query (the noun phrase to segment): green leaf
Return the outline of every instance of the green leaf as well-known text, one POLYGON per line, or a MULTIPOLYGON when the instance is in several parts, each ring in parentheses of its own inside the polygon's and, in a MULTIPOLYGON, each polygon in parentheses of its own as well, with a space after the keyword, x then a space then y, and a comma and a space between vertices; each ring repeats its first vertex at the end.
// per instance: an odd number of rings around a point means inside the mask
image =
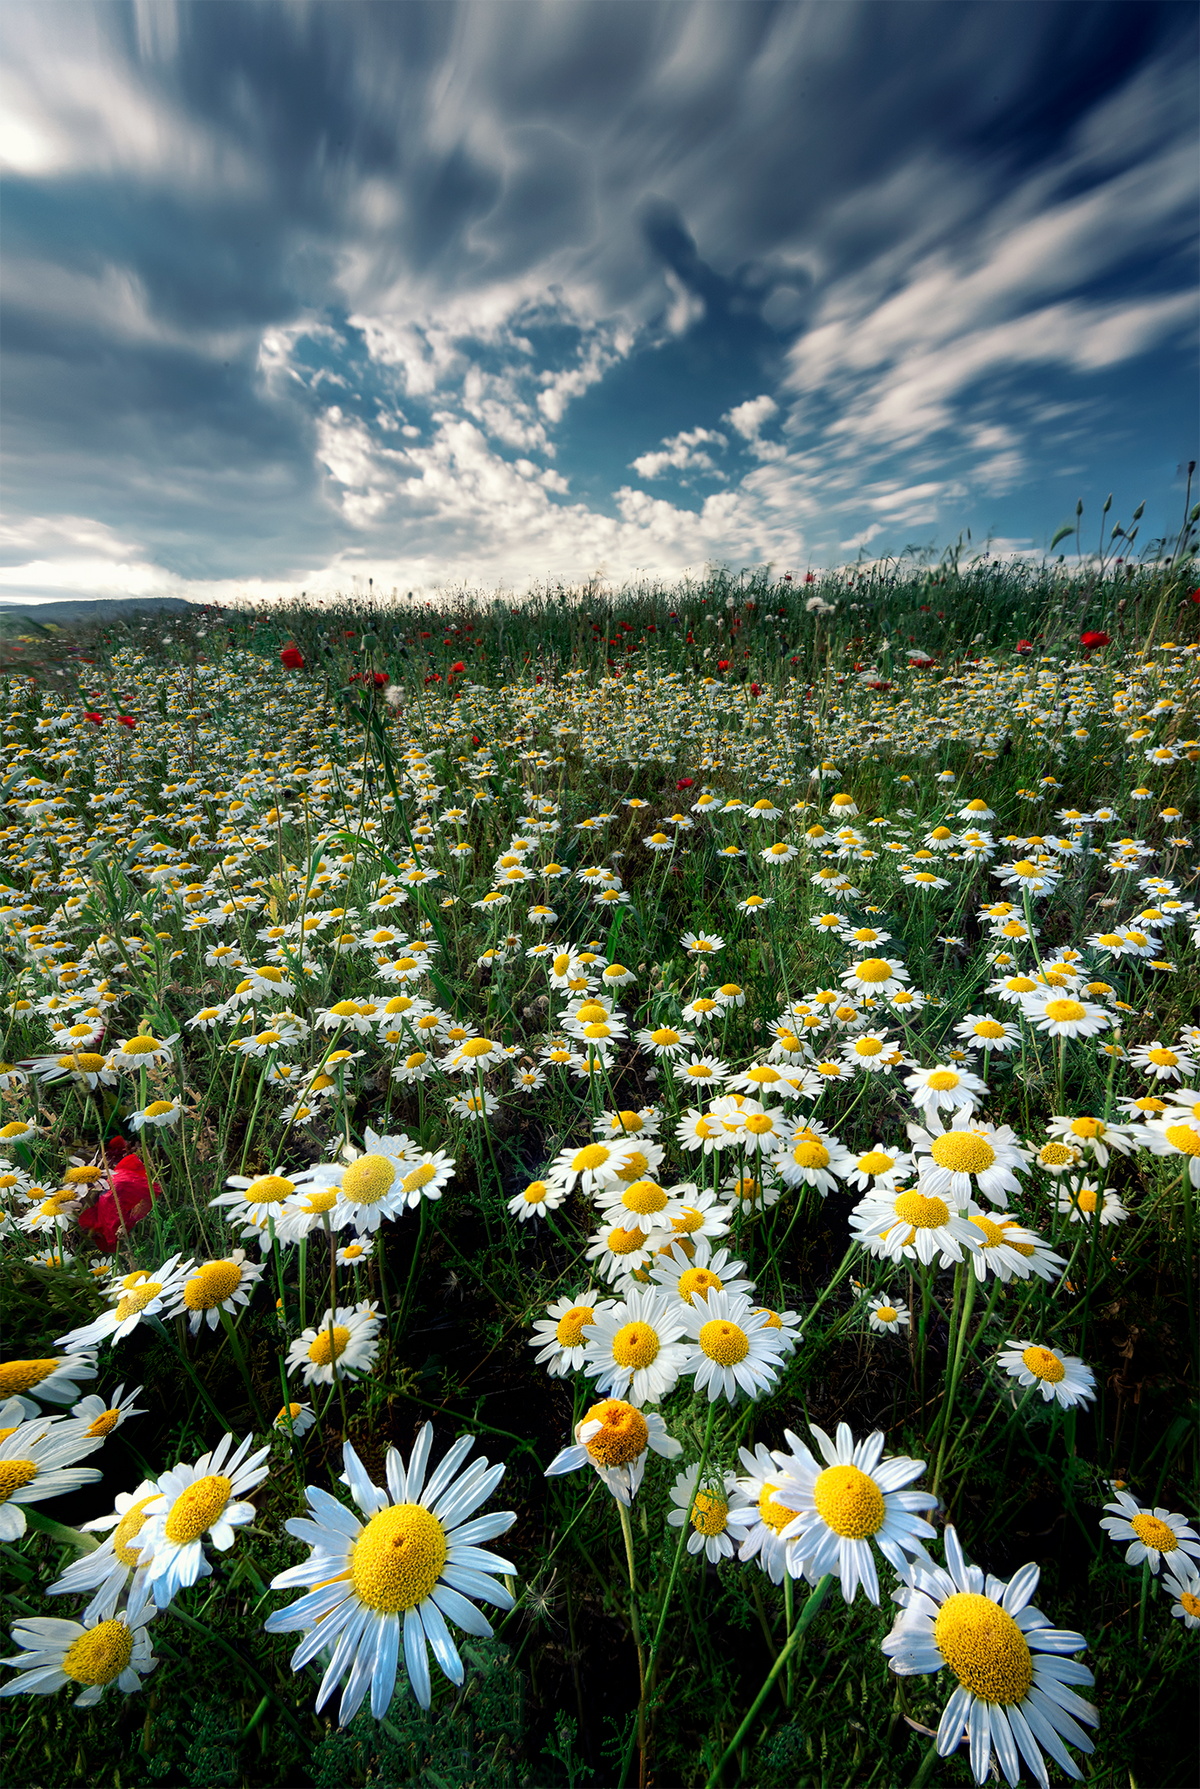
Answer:
POLYGON ((1052 551, 1059 542, 1074 532, 1074 523, 1069 523, 1060 527, 1053 536, 1051 541, 1049 550, 1052 551))

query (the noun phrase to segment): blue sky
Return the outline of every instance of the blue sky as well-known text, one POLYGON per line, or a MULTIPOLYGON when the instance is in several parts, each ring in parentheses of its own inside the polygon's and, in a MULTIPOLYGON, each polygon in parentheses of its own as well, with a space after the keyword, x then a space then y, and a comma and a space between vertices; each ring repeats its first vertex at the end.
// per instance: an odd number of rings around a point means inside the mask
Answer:
POLYGON ((1087 530, 1111 489, 1116 520, 1146 500, 1143 539, 1178 524, 1182 462, 1197 456, 1197 19, 1194 5, 1082 0, 500 0, 9 0, 0 16, 0 165, 4 166, 3 367, 6 518, 0 530, 0 600, 119 593, 221 597, 339 589, 523 588, 546 579, 673 577, 717 563, 798 571, 950 540, 966 527, 1005 550, 1039 553, 1082 496, 1087 530))

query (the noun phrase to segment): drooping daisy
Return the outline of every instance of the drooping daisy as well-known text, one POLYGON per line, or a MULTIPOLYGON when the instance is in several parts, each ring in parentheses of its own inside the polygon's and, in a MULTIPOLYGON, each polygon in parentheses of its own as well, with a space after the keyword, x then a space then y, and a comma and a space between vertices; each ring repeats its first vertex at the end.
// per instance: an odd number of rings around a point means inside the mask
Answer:
POLYGON ((1179 1558, 1166 1565, 1160 1581, 1165 1594, 1172 1599, 1171 1615, 1183 1622, 1186 1629, 1190 1630, 1200 1626, 1200 1573, 1190 1559, 1179 1558))
POLYGON ((982 1079, 961 1066, 942 1064, 929 1069, 917 1070, 903 1079, 913 1103, 922 1114, 945 1111, 970 1111, 986 1096, 988 1089, 982 1079))
POLYGON ((584 1339, 584 1372, 597 1381, 597 1390, 623 1399, 636 1406, 659 1402, 671 1392, 687 1362, 688 1351, 682 1340, 685 1330, 683 1301, 670 1299, 660 1287, 629 1288, 621 1300, 596 1313, 584 1339))
POLYGON ((850 1225, 856 1239, 870 1254, 896 1262, 915 1259, 927 1266, 937 1257, 943 1267, 955 1264, 980 1247, 980 1233, 968 1220, 968 1212, 956 1211, 946 1199, 924 1189, 894 1188, 868 1194, 850 1213, 850 1225))
POLYGON ((310 1404, 298 1401, 291 1401, 280 1408, 272 1422, 273 1429, 292 1438, 299 1438, 315 1425, 317 1418, 310 1404))
POLYGON ((881 1297, 871 1297, 867 1300, 869 1327, 874 1331, 896 1333, 910 1326, 910 1316, 907 1306, 899 1300, 890 1301, 881 1297))
POLYGON ((81 1432, 81 1426, 66 1416, 40 1416, 17 1424, 0 1441, 0 1541, 15 1541, 26 1531, 27 1523, 23 1505, 41 1502, 99 1480, 103 1474, 97 1469, 76 1464, 102 1446, 104 1436, 88 1437, 81 1432))
POLYGON ((459 1473, 475 1439, 460 1436, 427 1478, 433 1431, 427 1422, 418 1435, 407 1466, 397 1449, 387 1449, 385 1490, 372 1483, 351 1445, 343 1444, 344 1480, 366 1522, 321 1488, 307 1487, 308 1516, 286 1522, 288 1532, 313 1548, 308 1560, 273 1577, 271 1589, 305 1587, 306 1595, 268 1617, 263 1627, 270 1633, 301 1632, 305 1635, 290 1661, 296 1671, 323 1653, 330 1654, 315 1705, 319 1712, 344 1678, 338 1722, 345 1726, 371 1688, 371 1713, 380 1720, 392 1701, 401 1647, 408 1680, 421 1707, 429 1708, 432 1692, 428 1652, 451 1682, 461 1685, 466 1674, 446 1619, 473 1636, 491 1637, 491 1626, 469 1596, 509 1610, 514 1599, 497 1577, 515 1568, 480 1544, 506 1533, 516 1519, 514 1512, 475 1513, 497 1486, 506 1468, 481 1457, 459 1473))
POLYGON ((112 1531, 96 1549, 73 1561, 46 1591, 47 1595, 95 1593, 81 1615, 85 1623, 110 1618, 131 1579, 130 1598, 138 1594, 146 1573, 140 1565, 140 1549, 147 1508, 159 1494, 157 1484, 146 1479, 132 1492, 117 1494, 112 1513, 82 1524, 82 1532, 112 1531))
POLYGON ((262 1267, 247 1261, 244 1250, 236 1249, 226 1258, 206 1262, 195 1268, 177 1287, 168 1315, 188 1315, 190 1333, 195 1335, 203 1323, 213 1330, 219 1326, 221 1309, 234 1316, 247 1303, 255 1285, 262 1275, 262 1267))
POLYGON ((703 1551, 707 1560, 714 1564, 734 1553, 734 1540, 729 1531, 728 1520, 731 1500, 736 1486, 736 1474, 708 1468, 702 1481, 698 1462, 680 1472, 668 1493, 672 1506, 667 1515, 667 1523, 674 1528, 691 1527, 686 1550, 693 1555, 703 1551))
POLYGON ((124 1338, 145 1318, 166 1314, 192 1266, 191 1261, 181 1264, 181 1256, 176 1254, 153 1272, 130 1275, 114 1289, 116 1304, 93 1321, 57 1339, 58 1345, 70 1348, 91 1346, 105 1340, 115 1342, 124 1338))
POLYGON ((1007 1194, 1020 1190, 1017 1175, 1027 1172, 1029 1152, 1022 1146, 1009 1125, 994 1126, 966 1111, 957 1111, 949 1129, 926 1130, 912 1123, 907 1126, 922 1191, 942 1196, 961 1209, 968 1206, 976 1190, 993 1204, 1005 1204, 1007 1194))
POLYGON ((532 1336, 528 1345, 538 1350, 534 1358, 553 1377, 565 1377, 568 1372, 582 1371, 586 1352, 587 1333, 597 1314, 611 1309, 613 1301, 585 1290, 574 1298, 560 1298, 547 1307, 547 1317, 534 1323, 532 1336))
POLYGON ((935 1509, 938 1501, 935 1495, 904 1489, 925 1471, 925 1462, 902 1456, 883 1458, 884 1434, 878 1430, 856 1445, 849 1425, 840 1422, 834 1440, 814 1424, 811 1428, 825 1465, 790 1431, 784 1431, 790 1452, 775 1498, 794 1513, 794 1521, 781 1532, 781 1541, 794 1546, 814 1578, 831 1571, 839 1577, 845 1601, 853 1601, 860 1583, 870 1601, 879 1604, 879 1585, 871 1544, 872 1539, 897 1573, 903 1571, 908 1555, 924 1556, 924 1543, 937 1532, 918 1512, 935 1509))
POLYGON ((1050 1789, 1042 1747, 1071 1778, 1080 1774, 1063 1741, 1067 1740, 1089 1754, 1094 1746, 1079 1724, 1098 1725, 1098 1714, 1069 1686, 1090 1686, 1093 1674, 1070 1657, 1087 1646, 1082 1634, 1055 1628, 1029 1603, 1040 1577, 1040 1567, 1026 1564, 1007 1584, 966 1563, 954 1527, 945 1528, 945 1569, 926 1558, 905 1565, 906 1599, 882 1648, 892 1670, 902 1676, 933 1674, 947 1666, 958 1681, 940 1720, 936 1742, 938 1755, 950 1756, 967 1734, 972 1772, 979 1785, 987 1778, 993 1754, 1009 1785, 1017 1784, 1023 1759, 1043 1789, 1050 1789))
POLYGON ((1038 1387, 1044 1402, 1056 1400, 1063 1409, 1095 1400, 1095 1381, 1091 1370, 1077 1357, 1058 1353, 1042 1345, 1010 1340, 1008 1347, 998 1354, 998 1364, 1023 1387, 1038 1387))
POLYGON ((378 1333, 381 1322, 374 1302, 361 1301, 355 1306, 327 1310, 318 1327, 306 1329, 289 1347, 285 1363, 288 1372, 301 1368, 305 1385, 334 1383, 336 1377, 354 1378, 371 1370, 378 1353, 378 1333))
POLYGON ((0 1362, 0 1400, 27 1393, 42 1401, 58 1404, 69 1404, 78 1400, 80 1392, 78 1381, 93 1379, 97 1376, 94 1351, 73 1351, 68 1353, 40 1359, 17 1359, 0 1362))
POLYGON ((691 1339, 681 1370, 692 1375, 696 1393, 707 1391, 710 1403, 722 1397, 733 1403, 743 1394, 753 1400, 765 1394, 776 1383, 786 1350, 779 1330, 769 1322, 769 1313, 753 1306, 749 1297, 726 1290, 711 1290, 704 1296, 698 1290, 688 1302, 681 1301, 678 1307, 684 1333, 691 1339))
POLYGON ((628 1507, 642 1482, 649 1450, 671 1460, 682 1452, 682 1444, 668 1435, 662 1418, 656 1412, 638 1409, 624 1400, 609 1398, 592 1406, 575 1427, 575 1444, 560 1451, 545 1472, 545 1476, 558 1476, 591 1463, 614 1496, 628 1507))
POLYGON ((142 1687, 142 1680, 157 1664, 146 1627, 158 1611, 143 1595, 131 1598, 127 1607, 104 1619, 89 1618, 86 1610, 83 1623, 47 1617, 26 1617, 12 1625, 13 1642, 27 1650, 1 1661, 19 1668, 21 1674, 0 1687, 0 1696, 54 1693, 65 1685, 84 1686, 74 1701, 75 1707, 93 1707, 112 1683, 128 1695, 142 1687))
POLYGON ((1040 1237, 1020 1224, 1019 1220, 1006 1213, 985 1214, 977 1211, 969 1220, 981 1233, 982 1241, 979 1249, 972 1254, 971 1260, 976 1279, 982 1282, 989 1272, 1006 1282, 1016 1278, 1024 1280, 1033 1274, 1048 1281, 1058 1278, 1067 1264, 1040 1237))
POLYGON ((254 1520, 254 1506, 242 1500, 267 1477, 269 1446, 250 1454, 252 1433, 234 1448, 234 1436, 227 1431, 215 1448, 192 1464, 181 1462, 158 1477, 156 1497, 145 1507, 145 1524, 140 1536, 139 1566, 145 1570, 146 1582, 160 1609, 166 1607, 180 1590, 211 1574, 211 1566, 203 1553, 203 1537, 208 1533, 215 1548, 224 1553, 234 1544, 236 1528, 254 1520))
POLYGON ((1102 1191, 1097 1184, 1073 1175, 1067 1185, 1059 1190, 1056 1196, 1056 1212, 1068 1215, 1071 1222, 1086 1222, 1097 1218, 1102 1227, 1126 1221, 1130 1214, 1116 1193, 1106 1189, 1102 1191))
POLYGON ((1101 1519, 1100 1526, 1115 1542, 1130 1542, 1125 1557, 1127 1565, 1137 1566, 1147 1561, 1152 1572, 1157 1573, 1164 1559, 1173 1567, 1179 1555, 1186 1565, 1193 1559, 1200 1560, 1200 1537, 1184 1516, 1163 1508, 1147 1508, 1141 1505, 1126 1491, 1116 1493, 1116 1501, 1103 1506, 1110 1513, 1101 1519))
POLYGON ((83 1432, 87 1438, 105 1438, 132 1416, 145 1414, 145 1410, 137 1407, 135 1401, 144 1388, 140 1386, 126 1394, 123 1383, 108 1401, 94 1393, 82 1399, 72 1407, 71 1418, 84 1425, 83 1432))
POLYGON ((1068 1116, 1055 1115, 1050 1118, 1047 1129, 1052 1138, 1092 1154, 1100 1168, 1107 1166, 1111 1150, 1126 1155, 1143 1143, 1143 1139, 1140 1131, 1129 1125, 1114 1124, 1089 1115, 1068 1116))

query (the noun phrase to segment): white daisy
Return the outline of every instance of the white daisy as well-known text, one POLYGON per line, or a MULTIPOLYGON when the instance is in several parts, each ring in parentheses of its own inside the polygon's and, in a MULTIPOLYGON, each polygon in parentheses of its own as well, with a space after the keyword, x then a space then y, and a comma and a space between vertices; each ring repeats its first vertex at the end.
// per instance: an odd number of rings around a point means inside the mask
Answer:
POLYGON ((727 1234, 731 1221, 729 1209, 720 1199, 716 1191, 711 1187, 699 1188, 692 1182, 675 1183, 668 1190, 672 1197, 680 1202, 677 1210, 670 1220, 671 1231, 675 1240, 686 1239, 696 1242, 703 1238, 711 1242, 727 1234))
POLYGON ((597 1311, 603 1312, 612 1308, 612 1301, 585 1290, 575 1298, 560 1298, 547 1307, 547 1317, 534 1323, 532 1336, 528 1345, 538 1350, 535 1356, 536 1363, 545 1366, 551 1377, 564 1377, 570 1372, 583 1369, 586 1350, 587 1332, 594 1321, 597 1311))
POLYGON ((0 1541, 16 1541, 27 1529, 23 1505, 44 1501, 101 1479, 102 1473, 96 1469, 76 1464, 102 1446, 104 1437, 86 1437, 74 1419, 60 1416, 42 1416, 16 1424, 0 1441, 0 1541))
POLYGON ((824 1196, 836 1188, 838 1181, 848 1175, 852 1166, 852 1158, 835 1137, 817 1126, 800 1123, 795 1127, 784 1150, 770 1157, 770 1168, 789 1186, 812 1185, 824 1196))
POLYGON ((1167 1565, 1160 1580, 1164 1592, 1172 1599, 1171 1615, 1183 1621, 1185 1628, 1190 1630, 1200 1626, 1200 1573, 1190 1559, 1181 1559, 1167 1565))
POLYGON ((649 1450, 671 1460, 682 1452, 682 1444, 668 1435, 663 1420, 656 1412, 639 1409, 624 1400, 610 1398, 591 1406, 574 1428, 575 1444, 560 1451, 545 1472, 545 1476, 558 1476, 591 1463, 614 1496, 628 1507, 642 1482, 649 1450))
POLYGON ((917 1260, 927 1267, 936 1257, 944 1268, 954 1264, 981 1247, 981 1232, 968 1221, 975 1207, 969 1203, 965 1211, 955 1209, 946 1199, 923 1188, 894 1188, 869 1194, 850 1213, 850 1226, 856 1240, 872 1255, 898 1263, 902 1260, 917 1260))
POLYGON ((78 1381, 93 1379, 97 1376, 94 1351, 74 1351, 64 1354, 38 1359, 0 1361, 0 1399, 27 1393, 40 1400, 57 1404, 72 1404, 81 1395, 78 1381))
POLYGON ((743 1470, 735 1481, 735 1489, 727 1520, 734 1539, 739 1542, 738 1559, 744 1563, 754 1559, 774 1584, 781 1584, 785 1575, 795 1578, 807 1575, 805 1561, 793 1544, 783 1542, 782 1533, 794 1523, 796 1512, 778 1501, 778 1490, 789 1465, 800 1461, 779 1450, 769 1450, 759 1442, 753 1452, 739 1447, 739 1457, 743 1470))
POLYGON ((543 1218, 551 1211, 558 1209, 568 1198, 567 1190, 542 1178, 528 1183, 525 1188, 507 1201, 508 1210, 522 1222, 543 1218))
POLYGON ((960 1066, 944 1064, 918 1071, 904 1078, 904 1085, 909 1091, 912 1102, 924 1116, 931 1112, 971 1110, 989 1091, 982 1079, 960 1066))
POLYGON ((584 1371, 597 1381, 597 1390, 623 1399, 636 1406, 659 1402, 672 1390, 687 1362, 688 1350, 681 1340, 685 1329, 683 1300, 673 1300, 657 1287, 628 1289, 622 1300, 595 1314, 584 1341, 584 1371))
POLYGON ((1132 1065, 1147 1074, 1151 1079, 1177 1082, 1192 1078, 1196 1071, 1196 1060, 1181 1048, 1173 1048, 1155 1040, 1131 1049, 1129 1059, 1132 1065))
POLYGON ((1163 1119, 1150 1121, 1142 1127, 1142 1138, 1145 1144, 1155 1155, 1182 1158, 1187 1176, 1194 1188, 1200 1188, 1200 1125, 1194 1117, 1184 1120, 1169 1112, 1163 1119))
POLYGON ((962 1110, 955 1113, 950 1130, 940 1128, 927 1130, 910 1123, 907 1127, 922 1191, 941 1196, 959 1208, 968 1206, 976 1190, 994 1204, 1004 1204, 1008 1193, 1020 1191, 1017 1175, 1027 1172, 1030 1152, 1023 1147, 1009 1125, 995 1126, 962 1110))
POLYGON ((1069 1216, 1070 1222, 1083 1222, 1098 1216, 1101 1227, 1126 1221, 1130 1215, 1115 1192, 1106 1189, 1102 1191, 1097 1184, 1073 1175, 1067 1185, 1056 1193, 1056 1212, 1069 1216))
POLYGON ((158 1495, 146 1507, 139 1553, 139 1567, 146 1571, 146 1583, 160 1609, 166 1607, 180 1590, 211 1574, 211 1566, 203 1553, 203 1537, 209 1533, 213 1545, 223 1553, 234 1545, 236 1528, 253 1521, 255 1506, 242 1500, 268 1476, 267 1445, 251 1455, 252 1433, 234 1448, 234 1436, 227 1432, 214 1449, 190 1465, 182 1462, 160 1475, 157 1486, 158 1495))
POLYGON ((86 1616, 83 1623, 47 1617, 26 1617, 12 1626, 13 1642, 27 1650, 2 1661, 19 1668, 22 1674, 0 1687, 0 1697, 21 1694, 51 1694, 67 1684, 84 1686, 81 1694, 74 1699, 75 1707, 92 1707, 112 1683, 128 1695, 142 1687, 142 1680, 156 1665, 146 1627, 157 1611, 143 1596, 131 1599, 127 1608, 99 1621, 86 1616))
POLYGON ((734 1553, 734 1539, 730 1533, 728 1520, 731 1500, 736 1486, 736 1474, 708 1468, 701 1482, 700 1466, 698 1462, 679 1473, 668 1494, 673 1507, 667 1513, 667 1524, 678 1529, 689 1524, 692 1530, 687 1539, 687 1551, 693 1555, 703 1551, 708 1562, 714 1564, 734 1553))
POLYGON ((692 1375, 696 1393, 707 1391, 710 1403, 721 1397, 736 1403, 741 1393, 754 1400, 774 1387, 786 1352, 780 1331, 769 1322, 769 1313, 753 1307, 749 1297, 714 1289, 705 1296, 697 1292, 689 1302, 679 1304, 683 1331, 691 1339, 681 1370, 692 1375))
POLYGON ((117 1494, 112 1513, 81 1525, 81 1531, 86 1533, 113 1530, 95 1550, 73 1561, 47 1590, 47 1595, 95 1593, 82 1614, 83 1623, 109 1618, 113 1613, 131 1578, 130 1599, 138 1595, 146 1573, 140 1562, 140 1550, 148 1505, 159 1495, 158 1487, 152 1480, 143 1480, 134 1491, 117 1494))
POLYGON ((257 1238, 262 1253, 269 1253, 286 1203, 294 1197, 299 1187, 309 1183, 312 1171, 287 1176, 274 1170, 251 1178, 240 1175, 227 1177, 226 1190, 209 1201, 210 1206, 224 1209, 228 1221, 235 1226, 240 1223, 246 1226, 239 1233, 242 1241, 257 1238))
POLYGON ((116 1301, 114 1307, 91 1322, 57 1339, 59 1345, 70 1348, 91 1346, 105 1340, 115 1342, 127 1336, 144 1318, 165 1315, 192 1266, 190 1261, 181 1265, 181 1257, 178 1253, 153 1272, 126 1276, 125 1281, 113 1291, 116 1301))
POLYGON ((1174 1570, 1177 1556, 1183 1556, 1178 1562, 1187 1565, 1194 1559, 1200 1560, 1200 1537, 1184 1516, 1159 1507, 1149 1509, 1142 1506, 1127 1492, 1117 1492, 1117 1501, 1103 1506, 1110 1514, 1101 1520, 1100 1526, 1116 1542, 1130 1541, 1125 1555, 1126 1563, 1136 1567, 1146 1560, 1152 1572, 1157 1573, 1165 1558, 1174 1570))
POLYGON ((1064 1354, 1060 1355, 1045 1346, 1010 1339, 1008 1348, 999 1352, 998 1364, 1022 1386, 1039 1388, 1043 1401, 1056 1400, 1062 1408, 1093 1401, 1095 1396, 1095 1380, 1091 1371, 1079 1358, 1064 1354))
POLYGON ((126 1395, 123 1383, 108 1401, 94 1393, 82 1399, 72 1407, 71 1418, 82 1424, 85 1437, 104 1439, 130 1417, 145 1414, 145 1410, 137 1407, 134 1401, 144 1388, 140 1386, 126 1395))
POLYGON ((636 1226, 626 1226, 619 1222, 612 1224, 605 1223, 589 1238, 584 1260, 596 1263, 597 1270, 613 1283, 626 1281, 635 1272, 651 1263, 659 1247, 670 1239, 670 1232, 665 1230, 647 1232, 636 1226))
POLYGON ((468 1598, 481 1599, 507 1611, 514 1600, 497 1576, 515 1568, 480 1544, 507 1532, 516 1518, 512 1512, 475 1513, 501 1480, 505 1467, 480 1458, 459 1472, 475 1441, 469 1436, 458 1437, 430 1476, 426 1476, 434 1431, 427 1422, 418 1435, 407 1466, 397 1449, 387 1449, 385 1490, 372 1483, 351 1445, 343 1444, 344 1479, 366 1523, 322 1488, 307 1487, 308 1516, 286 1522, 287 1532, 313 1548, 309 1560, 274 1577, 272 1590, 304 1586, 307 1593, 263 1623, 268 1633, 301 1632, 305 1635, 290 1661, 297 1672, 323 1652, 330 1656, 315 1703, 319 1712, 344 1678, 338 1722, 345 1726, 371 1689, 371 1713, 380 1720, 392 1701, 401 1648, 411 1688, 423 1709, 432 1701, 428 1651, 451 1682, 461 1685, 466 1674, 446 1618, 472 1636, 491 1637, 491 1624, 468 1598))
POLYGON ((845 1176, 846 1181, 860 1191, 874 1190, 882 1192, 891 1188, 910 1174, 913 1160, 909 1154, 893 1146, 887 1147, 875 1142, 869 1149, 852 1158, 852 1164, 845 1176))
POLYGON ((639 1179, 629 1185, 616 1184, 597 1194, 603 1221, 609 1224, 639 1230, 645 1234, 659 1236, 670 1229, 672 1219, 679 1211, 679 1202, 653 1179, 639 1179))
POLYGON ((212 1330, 219 1326, 221 1309, 233 1315, 247 1304, 255 1285, 262 1275, 262 1267, 247 1261, 244 1251, 237 1248, 226 1258, 208 1261, 195 1268, 177 1287, 168 1315, 188 1315, 190 1333, 195 1335, 204 1322, 212 1330))
POLYGON ((870 1297, 867 1301, 869 1314, 868 1323, 872 1330, 890 1333, 896 1333, 910 1326, 910 1316, 907 1306, 899 1300, 891 1301, 881 1297, 870 1297))
POLYGON ((1081 1001, 1066 993, 1052 992, 1028 996, 1022 1004, 1025 1016, 1034 1029, 1054 1037, 1064 1038, 1091 1037, 1113 1025, 1112 1015, 1098 1005, 1081 1001))
POLYGON ((1023 1280, 1034 1274, 1047 1281, 1057 1279, 1067 1264, 1040 1237, 1020 1224, 1019 1220, 1006 1213, 986 1214, 976 1211, 969 1220, 981 1233, 981 1247, 970 1257, 977 1281, 984 1282, 989 1272, 1005 1283, 1015 1278, 1023 1280))
POLYGON ((936 1495, 904 1489, 925 1471, 924 1462, 903 1456, 883 1458, 884 1434, 878 1430, 856 1445, 849 1424, 839 1423, 835 1440, 815 1425, 811 1429, 825 1463, 824 1467, 798 1437, 785 1430, 791 1454, 775 1495, 779 1503, 797 1513, 780 1538, 803 1556, 809 1576, 837 1573, 846 1602, 853 1601, 860 1583, 870 1601, 879 1604, 879 1585, 871 1544, 872 1539, 895 1570, 902 1573, 908 1555, 924 1556, 924 1543, 937 1532, 918 1512, 937 1508, 936 1495))
POLYGON ((595 1194, 617 1186, 619 1172, 627 1163, 636 1145, 631 1139, 621 1137, 595 1141, 578 1148, 568 1147, 558 1153, 547 1172, 547 1177, 570 1190, 577 1188, 586 1194, 595 1194))
POLYGON ((361 1301, 354 1307, 342 1307, 326 1311, 319 1326, 307 1329, 290 1345, 286 1359, 287 1372, 302 1368, 304 1384, 334 1384, 336 1378, 352 1378, 370 1371, 378 1352, 378 1333, 381 1323, 374 1302, 361 1301))
POLYGON ((1040 1567, 1026 1564, 1007 1584, 966 1563, 953 1526, 944 1535, 946 1568, 925 1559, 905 1567, 905 1601, 882 1647, 893 1671, 902 1676, 933 1674, 947 1666, 959 1681, 942 1714, 936 1741, 939 1756, 955 1753, 966 1732, 973 1775, 981 1785, 988 1776, 992 1753, 1010 1786, 1017 1784, 1023 1759, 1043 1789, 1050 1789, 1042 1747, 1071 1778, 1081 1774, 1063 1743, 1066 1739, 1088 1754, 1094 1747, 1078 1723, 1098 1724, 1097 1712, 1068 1686, 1090 1686, 1093 1674, 1069 1656, 1085 1648, 1083 1635, 1053 1627, 1030 1603, 1040 1576, 1040 1567))
POLYGON ((651 1279, 664 1289, 671 1298, 690 1304, 697 1295, 707 1297, 710 1292, 724 1290, 735 1296, 754 1294, 754 1283, 746 1275, 745 1263, 732 1258, 726 1248, 714 1250, 707 1238, 701 1235, 694 1242, 677 1240, 660 1249, 651 1270, 651 1279))

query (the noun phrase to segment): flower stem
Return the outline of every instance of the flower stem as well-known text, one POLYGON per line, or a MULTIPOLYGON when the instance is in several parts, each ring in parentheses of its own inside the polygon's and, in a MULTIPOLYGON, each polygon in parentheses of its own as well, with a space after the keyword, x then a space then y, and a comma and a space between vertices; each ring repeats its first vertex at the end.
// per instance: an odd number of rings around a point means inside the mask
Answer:
MULTIPOLYGON (((637 1716, 636 1736, 639 1755, 639 1789, 646 1789, 647 1775, 646 1732, 647 1676, 637 1603, 636 1571, 629 1509, 624 1502, 618 1500, 618 1509, 624 1541, 630 1589, 630 1620, 637 1656, 639 1676, 639 1700, 637 1716)), ((623 1770, 619 1789, 623 1789, 625 1778, 623 1770)))
POLYGON ((725 1765, 729 1759, 742 1745, 754 1723, 775 1679, 784 1668, 793 1651, 799 1644, 808 1627, 819 1612, 834 1581, 834 1575, 828 1572, 820 1579, 807 1600, 792 1631, 774 1663, 749 1711, 706 1782, 705 1789, 716 1789, 725 1765))

